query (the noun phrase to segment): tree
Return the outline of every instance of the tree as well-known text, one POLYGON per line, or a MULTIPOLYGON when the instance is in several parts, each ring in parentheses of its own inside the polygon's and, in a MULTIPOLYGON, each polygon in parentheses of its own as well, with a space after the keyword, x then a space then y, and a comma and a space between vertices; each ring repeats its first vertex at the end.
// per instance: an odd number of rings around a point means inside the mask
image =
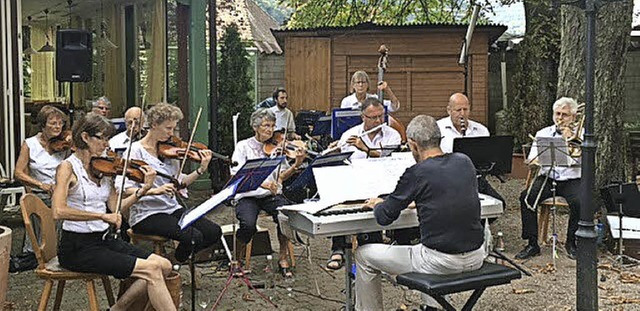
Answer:
MULTIPOLYGON (((332 1, 318 0, 282 0, 283 4, 293 9, 293 13, 287 25, 288 28, 338 26, 350 26, 365 22, 373 22, 379 24, 393 24, 397 25, 415 22, 417 23, 430 22, 453 23, 467 21, 471 13, 471 8, 468 0, 443 0, 439 1, 429 0, 378 0, 372 1, 350 0, 336 0, 332 1)), ((477 1, 484 9, 491 10, 491 3, 487 0, 477 1)))
POLYGON ((524 40, 518 46, 517 66, 515 70, 513 85, 515 92, 514 100, 507 112, 506 127, 515 138, 517 146, 531 142, 527 135, 533 134, 538 130, 548 125, 551 119, 551 104, 555 101, 556 97, 560 36, 558 22, 558 10, 554 9, 549 1, 541 0, 524 1, 526 24, 526 32, 524 40))
POLYGON ((249 95, 253 88, 249 75, 250 65, 248 55, 242 42, 238 30, 237 25, 233 24, 225 28, 225 32, 222 37, 221 54, 218 70, 218 102, 219 120, 217 125, 213 125, 217 128, 219 140, 220 152, 224 154, 231 154, 234 149, 232 116, 240 112, 238 123, 238 138, 243 139, 251 136, 254 133, 249 125, 250 116, 253 111, 252 101, 249 95))
MULTIPOLYGON (((598 144, 596 156, 596 184, 598 188, 613 180, 621 180, 624 174, 626 148, 623 121, 623 113, 625 106, 625 92, 624 81, 626 56, 630 38, 632 12, 632 4, 628 2, 615 2, 606 4, 600 8, 597 16, 596 37, 595 89, 594 97, 595 113, 594 117, 595 133, 598 144)), ((583 10, 572 6, 563 6, 562 10, 561 37, 561 49, 558 84, 558 96, 568 96, 576 98, 581 102, 585 99, 585 62, 586 22, 583 10)))

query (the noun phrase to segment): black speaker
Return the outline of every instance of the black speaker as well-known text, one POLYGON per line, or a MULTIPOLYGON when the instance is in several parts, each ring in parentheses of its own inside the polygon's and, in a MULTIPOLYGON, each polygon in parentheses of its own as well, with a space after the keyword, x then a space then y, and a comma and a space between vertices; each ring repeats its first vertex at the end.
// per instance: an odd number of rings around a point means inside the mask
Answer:
POLYGON ((56 79, 61 82, 87 82, 92 80, 92 32, 80 29, 59 29, 56 35, 56 79))

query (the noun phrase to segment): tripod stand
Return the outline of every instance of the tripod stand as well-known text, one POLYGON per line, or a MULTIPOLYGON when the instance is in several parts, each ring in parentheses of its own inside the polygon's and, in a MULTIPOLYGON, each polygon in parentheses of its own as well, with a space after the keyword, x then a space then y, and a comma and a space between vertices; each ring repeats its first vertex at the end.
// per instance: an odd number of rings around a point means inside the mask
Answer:
MULTIPOLYGON (((233 252, 231 252, 223 235, 222 242, 226 253, 230 263, 229 266, 229 275, 221 292, 218 296, 211 310, 215 310, 226 292, 232 281, 237 278, 239 279, 255 292, 264 300, 276 308, 278 306, 274 303, 266 296, 256 288, 248 278, 246 273, 243 269, 238 257, 236 259, 237 253, 236 220, 234 220, 232 225, 233 237, 233 252)), ((235 209, 237 205, 237 200, 231 200, 230 205, 235 209)))

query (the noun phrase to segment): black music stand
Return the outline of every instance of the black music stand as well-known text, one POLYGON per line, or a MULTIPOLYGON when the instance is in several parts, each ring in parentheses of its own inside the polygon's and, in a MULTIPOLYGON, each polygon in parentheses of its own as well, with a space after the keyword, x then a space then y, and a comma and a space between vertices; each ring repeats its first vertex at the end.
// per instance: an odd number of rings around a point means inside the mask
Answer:
POLYGON ((618 254, 615 260, 621 267, 625 267, 625 262, 631 263, 632 266, 640 264, 639 260, 623 254, 624 250, 623 237, 623 220, 624 216, 636 218, 640 218, 640 193, 638 190, 638 185, 635 183, 626 183, 618 182, 606 186, 600 189, 602 198, 607 209, 608 214, 617 214, 619 223, 618 231, 619 235, 618 246, 618 254))
MULTIPOLYGON (((256 190, 271 173, 279 167, 280 163, 284 160, 284 156, 279 157, 248 160, 236 174, 230 180, 224 188, 234 187, 234 189, 227 198, 233 197, 237 194, 256 190)), ((275 304, 255 287, 248 278, 241 266, 238 258, 234 258, 236 249, 236 222, 234 219, 233 226, 233 252, 231 252, 226 244, 225 236, 222 236, 222 242, 230 261, 229 275, 226 281, 223 289, 217 298, 211 310, 215 310, 227 290, 233 279, 239 278, 250 288, 257 293, 260 297, 273 306, 277 308, 275 304)), ((202 208, 197 215, 192 222, 206 214, 206 208, 202 208)), ((231 200, 232 207, 236 205, 235 200, 231 200)))
POLYGON ((488 137, 473 137, 455 138, 453 142, 453 152, 459 152, 465 154, 471 159, 479 174, 483 176, 490 175, 496 176, 503 182, 499 175, 511 173, 513 148, 513 136, 490 136, 488 137))

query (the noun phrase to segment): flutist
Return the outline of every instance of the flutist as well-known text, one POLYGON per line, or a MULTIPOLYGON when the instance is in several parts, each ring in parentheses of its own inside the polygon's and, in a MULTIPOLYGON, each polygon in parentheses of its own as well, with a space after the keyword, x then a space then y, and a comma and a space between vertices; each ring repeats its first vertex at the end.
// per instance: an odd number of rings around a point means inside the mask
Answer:
MULTIPOLYGON (((551 172, 549 168, 540 168, 538 175, 533 182, 530 188, 523 191, 520 196, 522 228, 522 238, 528 240, 528 245, 516 255, 515 259, 526 259, 540 254, 540 248, 538 244, 537 202, 541 202, 546 199, 552 197, 551 185, 554 180, 556 184, 556 195, 564 197, 569 205, 570 213, 565 248, 569 257, 575 260, 576 247, 575 233, 578 227, 580 204, 579 196, 581 171, 580 167, 577 165, 569 167, 555 167, 551 172)), ((563 137, 567 139, 574 137, 580 137, 583 133, 579 126, 573 126, 577 120, 578 104, 573 98, 562 97, 553 104, 553 120, 555 124, 544 128, 537 132, 535 137, 563 137)), ((534 140, 529 154, 528 160, 532 166, 536 165, 536 158, 538 154, 538 148, 534 140)))

